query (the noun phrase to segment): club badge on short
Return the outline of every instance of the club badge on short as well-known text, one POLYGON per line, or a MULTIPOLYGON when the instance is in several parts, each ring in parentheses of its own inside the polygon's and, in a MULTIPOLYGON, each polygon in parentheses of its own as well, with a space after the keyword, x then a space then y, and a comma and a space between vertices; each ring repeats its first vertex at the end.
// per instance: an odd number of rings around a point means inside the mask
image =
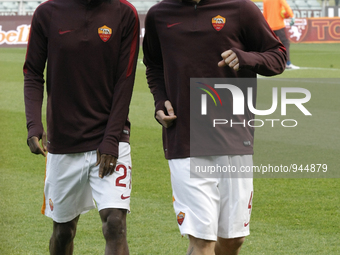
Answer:
POLYGON ((185 213, 181 212, 177 215, 177 221, 179 225, 183 225, 182 224, 185 218, 185 213))
POLYGON ((214 28, 216 31, 220 31, 224 26, 226 22, 226 18, 223 17, 219 15, 218 15, 212 18, 212 24, 214 28))
POLYGON ((99 28, 98 27, 98 32, 99 36, 103 42, 107 42, 110 38, 112 34, 112 29, 105 25, 103 26, 99 28))

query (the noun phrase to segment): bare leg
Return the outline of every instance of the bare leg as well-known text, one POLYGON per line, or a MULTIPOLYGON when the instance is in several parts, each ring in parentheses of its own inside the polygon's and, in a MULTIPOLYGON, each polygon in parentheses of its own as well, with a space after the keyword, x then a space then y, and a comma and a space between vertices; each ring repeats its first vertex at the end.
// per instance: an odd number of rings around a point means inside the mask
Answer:
POLYGON ((74 245, 73 241, 76 234, 76 230, 78 221, 79 220, 79 216, 76 217, 76 218, 69 222, 65 223, 58 223, 54 221, 53 224, 53 232, 50 240, 50 244, 49 248, 50 252, 51 255, 61 255, 59 254, 68 255, 72 255, 73 253, 73 249, 74 245))
POLYGON ((214 249, 215 243, 215 241, 200 239, 196 238, 192 236, 189 236, 190 244, 189 242, 189 247, 187 251, 187 255, 215 255, 214 249))
POLYGON ((104 237, 106 241, 105 255, 128 255, 129 253, 128 245, 126 235, 126 218, 127 210, 119 209, 104 209, 100 211, 100 215, 102 222, 102 228, 104 237))
POLYGON ((242 245, 245 239, 245 237, 236 238, 230 239, 226 239, 218 237, 218 239, 215 246, 215 251, 216 255, 238 255, 240 251, 242 245))

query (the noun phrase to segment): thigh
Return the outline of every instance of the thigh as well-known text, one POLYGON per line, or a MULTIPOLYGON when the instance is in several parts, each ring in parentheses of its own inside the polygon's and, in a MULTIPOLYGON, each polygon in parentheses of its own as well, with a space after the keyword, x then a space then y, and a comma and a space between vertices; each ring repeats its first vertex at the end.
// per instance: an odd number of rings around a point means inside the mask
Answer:
MULTIPOLYGON (((218 236, 224 238, 235 238, 249 235, 249 223, 252 209, 253 189, 253 178, 247 173, 244 178, 234 178, 233 175, 229 178, 221 178, 220 183, 221 200, 220 205, 221 206, 219 218, 218 232, 218 236)), ((252 167, 252 155, 241 155, 237 156, 223 156, 228 158, 229 164, 236 167, 238 172, 242 167, 252 167)))
POLYGON ((117 208, 130 210, 130 197, 132 185, 132 181, 131 176, 132 167, 130 151, 130 147, 129 143, 119 143, 119 155, 114 173, 109 176, 105 176, 103 179, 98 177, 99 166, 93 165, 90 172, 90 184, 92 188, 92 193, 97 205, 99 211, 109 208, 117 208))
POLYGON ((54 154, 48 153, 46 165, 46 174, 44 192, 44 203, 42 209, 42 213, 51 218, 56 222, 61 223, 68 222, 72 220, 82 213, 86 212, 91 209, 95 208, 91 192, 91 187, 90 187, 87 179, 87 175, 90 163, 91 154, 95 154, 95 152, 85 152, 87 153, 65 154, 54 154))
POLYGON ((217 241, 217 224, 219 208, 219 192, 216 178, 190 178, 190 158, 186 158, 184 159, 177 159, 169 160, 169 164, 171 173, 171 180, 173 195, 173 204, 175 212, 177 216, 177 222, 182 235, 189 235, 201 239, 217 241))

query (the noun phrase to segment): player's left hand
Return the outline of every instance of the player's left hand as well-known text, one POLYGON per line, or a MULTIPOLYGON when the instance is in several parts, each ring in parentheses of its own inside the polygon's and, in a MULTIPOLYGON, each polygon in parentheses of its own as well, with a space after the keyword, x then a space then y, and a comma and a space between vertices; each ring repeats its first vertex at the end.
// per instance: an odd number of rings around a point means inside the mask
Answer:
POLYGON ((103 154, 100 153, 98 149, 97 150, 97 159, 96 166, 100 165, 99 166, 99 176, 100 178, 104 178, 106 176, 113 174, 117 162, 117 158, 111 155, 103 154))
POLYGON ((227 50, 221 54, 221 57, 224 59, 217 63, 219 67, 223 67, 228 65, 229 67, 234 69, 235 71, 239 70, 239 61, 236 54, 231 50, 227 50))
POLYGON ((47 136, 45 132, 46 131, 43 131, 41 141, 41 146, 39 143, 39 138, 35 136, 31 137, 27 139, 27 143, 32 153, 36 154, 40 154, 46 157, 47 149, 47 136))

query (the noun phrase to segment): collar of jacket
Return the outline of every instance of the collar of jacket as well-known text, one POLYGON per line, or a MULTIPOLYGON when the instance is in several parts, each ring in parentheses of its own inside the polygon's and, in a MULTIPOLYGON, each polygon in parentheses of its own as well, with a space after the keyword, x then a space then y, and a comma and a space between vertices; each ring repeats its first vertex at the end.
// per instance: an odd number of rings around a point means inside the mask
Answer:
POLYGON ((114 0, 77 0, 75 1, 81 4, 90 6, 94 6, 98 5, 103 2, 110 2, 114 0))
POLYGON ((181 2, 189 4, 193 4, 193 5, 197 4, 201 5, 206 3, 210 1, 208 0, 201 0, 198 2, 197 2, 193 0, 179 0, 179 2, 181 2))

